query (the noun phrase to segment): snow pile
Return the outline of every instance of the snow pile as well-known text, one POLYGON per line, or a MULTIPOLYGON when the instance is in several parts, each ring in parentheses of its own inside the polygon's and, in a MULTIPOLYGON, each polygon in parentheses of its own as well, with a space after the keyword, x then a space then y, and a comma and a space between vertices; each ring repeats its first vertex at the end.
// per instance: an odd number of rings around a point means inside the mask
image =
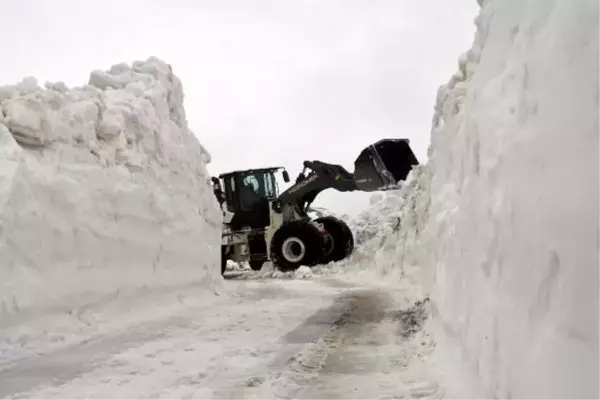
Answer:
POLYGON ((172 73, 169 65, 154 57, 144 62, 115 65, 107 72, 93 71, 86 86, 70 89, 62 83, 48 84, 42 90, 33 78, 24 79, 20 84, 0 88, 0 329, 52 312, 67 313, 143 290, 167 290, 196 285, 207 287, 220 282, 219 253, 221 218, 205 166, 211 158, 187 126, 181 81, 172 73))
MULTIPOLYGON (((377 236, 381 236, 381 225, 386 225, 398 226, 398 220, 394 215, 401 206, 403 201, 402 192, 399 188, 394 190, 384 191, 373 194, 369 200, 370 208, 362 212, 355 216, 351 216, 347 214, 337 213, 323 207, 311 207, 308 212, 312 219, 315 219, 326 216, 333 216, 347 223, 353 233, 356 246, 359 245, 377 236)), ((406 182, 399 182, 401 188, 406 182)))
POLYGON ((418 280, 425 294, 431 295, 438 360, 447 366, 448 395, 509 398, 598 398, 598 89, 598 1, 590 0, 577 1, 533 0, 510 2, 485 0, 476 21, 477 31, 472 49, 459 58, 459 71, 440 89, 433 124, 428 164, 415 171, 411 191, 405 194, 398 232, 387 232, 374 259, 379 270, 418 280), (452 383, 472 381, 472 387, 458 387, 452 383), (456 378, 458 371, 471 379, 456 378))
POLYGON ((419 288, 419 281, 410 278, 415 274, 408 273, 407 268, 400 268, 403 260, 390 254, 396 252, 399 235, 406 234, 408 230, 400 228, 414 225, 416 220, 422 212, 421 208, 415 202, 414 195, 421 192, 421 181, 417 179, 424 170, 424 166, 420 165, 413 168, 404 182, 399 183, 400 189, 396 189, 374 194, 370 197, 370 208, 355 217, 346 220, 355 237, 355 247, 350 257, 341 261, 321 266, 313 267, 313 273, 321 275, 329 275, 341 273, 351 273, 343 278, 360 281, 369 280, 371 284, 381 285, 381 275, 389 276, 385 283, 389 284, 402 278, 402 288, 395 286, 395 290, 401 290, 415 301, 423 298, 423 293, 419 288))
POLYGON ((403 199, 400 194, 400 190, 394 190, 389 192, 377 193, 372 195, 369 201, 370 205, 369 209, 360 213, 355 217, 348 221, 349 226, 354 235, 356 247, 377 237, 382 237, 383 226, 387 228, 397 229, 396 228, 400 222, 397 215, 398 210, 402 207, 403 199))

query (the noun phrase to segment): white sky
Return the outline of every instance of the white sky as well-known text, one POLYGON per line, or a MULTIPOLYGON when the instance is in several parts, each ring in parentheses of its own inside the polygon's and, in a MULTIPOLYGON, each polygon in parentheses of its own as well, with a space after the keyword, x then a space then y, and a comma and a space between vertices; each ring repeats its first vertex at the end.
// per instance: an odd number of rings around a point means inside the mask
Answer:
MULTIPOLYGON (((475 0, 103 0, 0 0, 2 59, 0 66, 0 83, 11 84, 26 76, 35 76, 41 81, 63 81, 72 86, 85 84, 92 69, 107 69, 113 64, 156 56, 170 63, 184 85, 186 110, 190 127, 211 153, 214 161, 208 166, 212 174, 233 170, 273 165, 285 165, 293 180, 302 167, 302 160, 319 160, 343 165, 352 173, 354 160, 363 147, 384 137, 408 137, 419 161, 425 161, 436 89, 455 72, 459 55, 470 47, 475 29, 473 20, 478 10, 475 0)), ((366 206, 369 194, 344 193, 327 190, 314 203, 340 212, 355 212, 366 206)))

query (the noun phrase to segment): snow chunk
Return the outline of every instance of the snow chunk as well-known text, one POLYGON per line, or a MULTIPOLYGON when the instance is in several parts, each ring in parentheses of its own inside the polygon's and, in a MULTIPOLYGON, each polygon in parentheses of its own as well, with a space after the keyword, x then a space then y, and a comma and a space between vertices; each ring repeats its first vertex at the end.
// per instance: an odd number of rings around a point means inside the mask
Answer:
POLYGON ((40 88, 34 78, 26 78, 18 85, 0 87, 0 309, 0 329, 49 312, 68 312, 141 290, 175 290, 185 285, 212 287, 220 282, 219 250, 221 218, 206 169, 210 156, 188 127, 183 106, 183 91, 181 83, 168 64, 155 57, 131 65, 119 64, 106 71, 93 71, 88 85, 70 90, 63 82, 47 84, 45 89, 40 88))
POLYGON ((294 277, 297 278, 301 279, 305 279, 313 277, 313 273, 310 267, 306 266, 302 266, 300 267, 294 271, 294 277))

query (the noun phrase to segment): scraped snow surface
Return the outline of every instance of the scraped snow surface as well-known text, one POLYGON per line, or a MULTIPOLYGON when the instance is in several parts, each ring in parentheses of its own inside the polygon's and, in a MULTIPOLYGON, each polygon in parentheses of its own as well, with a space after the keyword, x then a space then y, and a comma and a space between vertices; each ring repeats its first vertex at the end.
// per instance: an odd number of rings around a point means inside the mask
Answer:
POLYGON ((87 86, 70 89, 60 82, 39 88, 34 78, 26 78, 20 84, 0 88, 0 328, 5 332, 19 328, 27 321, 43 326, 56 328, 57 315, 73 314, 73 319, 82 310, 121 298, 156 290, 168 291, 199 283, 211 291, 220 282, 219 271, 220 215, 205 166, 211 158, 187 126, 183 104, 182 84, 167 64, 154 58, 131 65, 115 65, 108 71, 93 71, 87 86))
POLYGON ((303 279, 229 280, 224 296, 203 297, 188 292, 180 303, 149 317, 143 324, 121 326, 83 343, 20 361, 0 370, 0 397, 21 398, 196 398, 224 399, 251 398, 368 398, 377 397, 394 398, 441 397, 440 387, 430 380, 425 360, 432 347, 430 335, 420 329, 426 317, 426 304, 406 304, 392 287, 366 287, 337 279, 304 280, 303 279))

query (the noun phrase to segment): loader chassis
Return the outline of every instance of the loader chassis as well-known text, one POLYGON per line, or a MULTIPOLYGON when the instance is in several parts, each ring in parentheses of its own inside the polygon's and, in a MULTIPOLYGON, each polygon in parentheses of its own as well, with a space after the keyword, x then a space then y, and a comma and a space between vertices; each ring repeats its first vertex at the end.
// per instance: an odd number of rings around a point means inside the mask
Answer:
POLYGON ((327 189, 333 189, 344 192, 351 191, 376 191, 394 189, 399 181, 404 180, 414 165, 419 164, 406 139, 385 139, 365 148, 356 159, 354 173, 349 172, 339 165, 315 161, 305 161, 303 169, 292 186, 279 195, 275 175, 281 169, 285 183, 289 181, 288 173, 281 167, 275 167, 228 172, 212 179, 214 192, 223 210, 224 222, 221 249, 222 261, 220 270, 224 273, 227 259, 239 262, 248 262, 253 270, 260 270, 264 262, 270 261, 281 270, 293 270, 302 265, 312 266, 344 259, 352 253, 354 246, 353 235, 347 224, 337 218, 329 216, 312 219, 308 213, 310 206, 320 192, 327 189))

